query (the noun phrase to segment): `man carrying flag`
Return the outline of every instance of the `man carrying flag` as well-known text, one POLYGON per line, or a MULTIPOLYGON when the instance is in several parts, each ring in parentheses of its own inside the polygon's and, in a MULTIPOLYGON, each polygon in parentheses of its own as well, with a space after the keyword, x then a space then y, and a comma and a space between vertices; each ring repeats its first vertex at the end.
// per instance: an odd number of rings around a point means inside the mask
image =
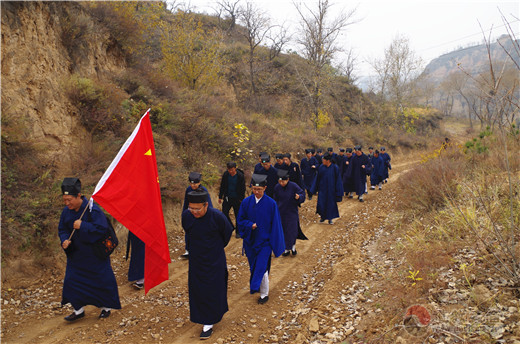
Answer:
POLYGON ((145 293, 157 285, 168 279, 168 265, 171 261, 169 251, 163 214, 155 151, 151 125, 148 110, 142 117, 138 124, 98 183, 92 197, 98 203, 124 226, 145 243, 145 293))

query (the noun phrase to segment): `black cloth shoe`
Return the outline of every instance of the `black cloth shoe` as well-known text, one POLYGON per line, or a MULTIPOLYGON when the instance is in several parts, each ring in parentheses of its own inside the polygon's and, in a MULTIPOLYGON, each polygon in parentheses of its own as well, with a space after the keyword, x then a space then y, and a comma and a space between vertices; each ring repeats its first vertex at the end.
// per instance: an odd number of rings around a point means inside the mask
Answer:
POLYGON ((111 312, 110 310, 106 311, 108 310, 102 310, 99 316, 99 318, 108 318, 110 316, 111 312))
POLYGON ((136 282, 135 281, 132 285, 134 288, 139 290, 143 289, 144 285, 144 283, 136 282))
POLYGON ((348 196, 349 200, 350 199, 354 197, 351 195, 348 196))
POLYGON ((326 220, 324 219, 320 219, 320 221, 318 222, 322 223, 326 220))
POLYGON ((189 253, 184 253, 186 254, 183 254, 179 257, 182 259, 189 259, 189 253))
POLYGON ((258 300, 258 304, 263 304, 267 303, 267 302, 269 299, 269 297, 267 296, 263 298, 259 298, 258 300))
POLYGON ((359 201, 360 202, 364 202, 364 199, 360 198, 359 201))
POLYGON ((291 250, 292 255, 295 256, 297 255, 297 251, 294 249, 295 250, 291 250))
POLYGON ((72 322, 82 318, 85 316, 85 312, 83 312, 79 314, 77 314, 73 312, 73 313, 69 315, 64 318, 67 321, 72 322))
POLYGON ((284 253, 282 253, 282 256, 286 257, 287 256, 290 254, 290 251, 284 251, 284 253))
POLYGON ((328 222, 331 226, 333 224, 333 220, 329 220, 328 222))
POLYGON ((209 339, 212 334, 213 330, 212 328, 207 331, 202 331, 200 335, 200 339, 203 340, 209 339))

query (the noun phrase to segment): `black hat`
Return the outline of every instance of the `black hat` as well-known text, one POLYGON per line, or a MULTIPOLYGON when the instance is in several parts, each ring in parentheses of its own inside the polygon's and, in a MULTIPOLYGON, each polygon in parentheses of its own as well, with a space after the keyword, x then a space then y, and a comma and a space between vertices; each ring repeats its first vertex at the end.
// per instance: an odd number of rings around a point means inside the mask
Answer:
POLYGON ((234 162, 228 162, 226 165, 229 170, 229 168, 233 168, 237 167, 236 163, 234 162))
POLYGON ((260 157, 265 154, 267 154, 267 152, 261 152, 259 153, 259 157, 260 157))
POLYGON ((307 154, 312 153, 312 149, 305 149, 305 154, 307 154))
POLYGON ((371 150, 375 149, 371 146, 367 149, 371 150))
POLYGON ((353 149, 352 151, 352 148, 346 148, 346 152, 348 153, 352 153, 353 149))
POLYGON ((380 149, 381 151, 385 151, 385 147, 381 147, 380 149))
POLYGON ((334 148, 331 147, 327 148, 328 153, 329 152, 332 152, 334 150, 332 149, 334 148))
POLYGON ((64 179, 61 186, 62 194, 65 195, 72 195, 77 196, 81 191, 81 182, 78 178, 74 178, 69 177, 65 178, 64 179))
POLYGON ((201 181, 201 177, 202 177, 201 173, 197 172, 190 172, 189 176, 188 180, 189 178, 190 183, 199 183, 201 181))
POLYGON ((204 190, 199 188, 195 190, 191 191, 187 194, 187 199, 188 203, 206 203, 208 199, 208 193, 204 190))
POLYGON ((328 152, 324 154, 322 158, 326 160, 331 160, 332 158, 332 154, 331 154, 328 152))
POLYGON ((277 153, 279 154, 275 154, 275 158, 278 159, 283 159, 284 155, 285 154, 277 153))
POLYGON ((345 152, 345 149, 343 148, 339 148, 340 153, 341 152, 345 152))
POLYGON ((375 154, 379 154, 380 153, 379 150, 376 149, 374 153, 375 154))
POLYGON ((260 158, 262 163, 270 162, 270 158, 269 154, 265 153, 263 154, 262 154, 260 158))
POLYGON ((289 158, 290 160, 291 158, 291 154, 289 153, 285 153, 284 156, 285 157, 289 158))
POLYGON ((252 186, 266 186, 267 184, 267 175, 258 174, 254 174, 253 173, 251 182, 252 186))
POLYGON ((358 151, 357 150, 361 151, 362 149, 361 145, 358 145, 354 147, 354 150, 358 151))
POLYGON ((310 149, 311 153, 315 154, 313 153, 315 153, 315 149, 313 148, 310 149))
POLYGON ((288 180, 289 178, 289 174, 287 170, 285 170, 279 169, 277 173, 278 175, 278 179, 281 180, 288 180))
POLYGON ((319 148, 315 151, 318 153, 322 153, 322 149, 320 148, 319 148))

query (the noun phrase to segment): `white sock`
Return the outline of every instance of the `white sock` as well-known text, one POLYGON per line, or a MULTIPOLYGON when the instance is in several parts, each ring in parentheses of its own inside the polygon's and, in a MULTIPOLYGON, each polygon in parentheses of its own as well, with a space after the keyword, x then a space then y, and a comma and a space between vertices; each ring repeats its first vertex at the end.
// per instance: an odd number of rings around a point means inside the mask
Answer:
POLYGON ((260 287, 260 297, 263 298, 267 296, 268 296, 269 290, 269 282, 268 271, 266 271, 263 277, 260 287))
POLYGON ((107 311, 107 312, 111 311, 111 308, 103 307, 102 306, 102 310, 107 311))
POLYGON ((292 251, 295 251, 295 245, 292 246, 292 251))
POLYGON ((144 278, 140 279, 135 282, 139 284, 144 284, 144 278))
POLYGON ((74 313, 77 315, 82 314, 84 311, 84 307, 82 307, 78 310, 75 310, 74 308, 74 313))
POLYGON ((212 330, 213 325, 203 325, 203 332, 206 332, 210 330, 211 328, 212 330))

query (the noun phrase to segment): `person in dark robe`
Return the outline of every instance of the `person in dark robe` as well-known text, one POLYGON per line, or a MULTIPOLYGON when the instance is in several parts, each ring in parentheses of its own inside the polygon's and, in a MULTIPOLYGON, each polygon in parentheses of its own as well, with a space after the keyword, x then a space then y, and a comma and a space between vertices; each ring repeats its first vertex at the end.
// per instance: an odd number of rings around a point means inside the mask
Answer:
POLYGON ((381 156, 382 157, 384 164, 384 171, 383 178, 384 178, 383 182, 386 183, 387 183, 387 179, 389 178, 389 170, 391 170, 391 162, 390 164, 391 159, 390 155, 387 153, 385 147, 381 147, 380 157, 381 156))
POLYGON ((352 174, 351 172, 352 166, 350 163, 351 160, 353 155, 353 151, 352 148, 346 148, 344 166, 342 179, 343 183, 344 191, 345 195, 351 198, 353 197, 349 195, 354 191, 353 180, 351 176, 352 174))
POLYGON ((339 148, 339 152, 336 156, 335 161, 336 159, 336 165, 339 167, 340 175, 343 176, 345 168, 345 160, 346 162, 345 149, 343 148, 339 148))
POLYGON ((270 161, 270 157, 268 154, 264 154, 261 158, 262 169, 255 174, 266 175, 267 177, 267 188, 265 192, 268 196, 272 198, 274 193, 274 187, 277 185, 278 181, 277 169, 272 166, 270 161))
POLYGON ((271 264, 271 254, 274 253, 275 257, 281 256, 285 249, 285 244, 283 230, 280 216, 276 202, 265 193, 267 186, 267 175, 252 174, 252 195, 244 199, 240 208, 238 220, 238 225, 239 233, 243 241, 243 250, 247 257, 250 269, 250 293, 253 294, 259 292, 260 296, 258 300, 258 304, 265 304, 269 298, 269 276, 271 264))
POLYGON ((64 318, 70 322, 85 317, 84 306, 91 305, 102 308, 99 318, 109 318, 112 309, 121 309, 117 283, 111 266, 110 257, 100 258, 95 254, 92 246, 94 242, 104 237, 109 229, 106 216, 94 202, 89 208, 89 202, 81 193, 81 181, 77 178, 64 178, 61 187, 65 207, 62 211, 58 227, 58 234, 61 244, 67 256, 67 262, 62 294, 62 305, 70 303, 74 309, 73 313, 64 318))
POLYGON ((198 189, 188 193, 188 209, 182 213, 182 226, 188 238, 188 249, 190 253, 188 279, 190 318, 192 322, 202 324, 203 328, 200 335, 200 339, 208 339, 213 331, 213 325, 221 321, 224 314, 228 311, 227 294, 228 275, 225 251, 224 249, 229 242, 233 231, 232 225, 221 211, 209 206, 209 195, 206 191, 198 189))
POLYGON ((336 164, 337 152, 336 154, 333 150, 333 147, 329 147, 328 149, 327 147, 327 153, 331 155, 332 156, 331 161, 332 163, 336 164))
POLYGON ((312 199, 312 195, 310 191, 313 183, 316 176, 318 166, 318 162, 312 154, 312 149, 306 149, 305 151, 306 157, 301 160, 300 166, 303 178, 303 182, 305 189, 307 192, 308 199, 310 200, 312 199))
POLYGON ((145 250, 145 243, 141 240, 134 234, 130 230, 128 234, 127 249, 127 260, 128 258, 128 253, 132 252, 130 255, 130 260, 128 272, 128 281, 131 282, 133 287, 138 290, 143 289, 144 285, 144 272, 145 250))
POLYGON ((360 202, 364 202, 363 197, 366 190, 366 185, 367 171, 370 167, 368 165, 369 163, 368 158, 362 151, 361 146, 355 146, 355 153, 352 157, 349 163, 350 167, 346 174, 346 176, 352 180, 352 184, 353 188, 349 194, 349 198, 352 198, 354 193, 358 194, 358 199, 360 202))
MULTIPOLYGON (((188 193, 195 190, 199 189, 204 191, 208 193, 208 206, 213 207, 212 203, 211 198, 208 191, 205 187, 201 185, 202 174, 198 172, 190 172, 188 179, 190 184, 185 191, 185 194, 183 204, 182 213, 188 208, 188 193)), ((180 256, 180 258, 185 259, 189 259, 189 251, 187 248, 188 245, 186 235, 185 237, 185 253, 180 256)))
POLYGON ((320 148, 319 147, 316 151, 315 159, 316 158, 318 162, 318 165, 321 165, 322 163, 323 154, 323 150, 320 148))
POLYGON ((268 153, 266 152, 260 152, 259 155, 258 160, 259 158, 259 162, 255 165, 253 174, 256 174, 263 170, 262 161, 262 156, 268 155, 268 153))
POLYGON ((290 180, 288 171, 283 170, 279 170, 278 173, 279 178, 278 185, 275 186, 274 199, 276 201, 280 215, 283 229, 285 242, 285 251, 281 256, 287 256, 292 253, 294 257, 297 253, 295 246, 299 231, 301 231, 300 226, 298 207, 305 201, 305 191, 298 185, 290 180))
POLYGON ((375 186, 377 185, 379 190, 382 190, 382 183, 384 179, 384 162, 381 156, 380 155, 378 150, 375 150, 373 156, 370 160, 370 162, 372 166, 370 178, 371 185, 371 189, 375 191, 375 186))
POLYGON ((284 165, 284 154, 279 153, 275 154, 275 158, 276 162, 274 165, 274 166, 277 170, 280 169, 287 169, 289 168, 284 165))
POLYGON ((303 188, 302 177, 300 167, 296 162, 292 162, 291 157, 292 157, 290 153, 285 153, 283 157, 284 167, 281 169, 289 171, 288 172, 290 182, 291 181, 295 183, 301 188, 303 188))
POLYGON ((322 223, 326 220, 328 220, 329 224, 333 224, 333 219, 338 218, 339 214, 337 202, 341 202, 344 191, 343 190, 343 185, 338 166, 332 163, 332 154, 325 154, 323 157, 323 164, 318 169, 317 176, 313 185, 311 188, 311 193, 314 194, 318 193, 317 206, 316 212, 321 217, 320 222, 322 223))
MULTIPOLYGON (((233 208, 235 219, 235 224, 237 218, 240 205, 245 196, 245 189, 246 189, 244 172, 240 169, 238 169, 235 162, 227 162, 227 171, 223 173, 221 180, 219 192, 219 198, 218 202, 222 205, 222 211, 233 226, 233 223, 229 215, 230 209, 233 208)), ((239 238, 238 230, 235 237, 239 238)), ((234 224, 233 228, 235 231, 237 227, 234 224)))

